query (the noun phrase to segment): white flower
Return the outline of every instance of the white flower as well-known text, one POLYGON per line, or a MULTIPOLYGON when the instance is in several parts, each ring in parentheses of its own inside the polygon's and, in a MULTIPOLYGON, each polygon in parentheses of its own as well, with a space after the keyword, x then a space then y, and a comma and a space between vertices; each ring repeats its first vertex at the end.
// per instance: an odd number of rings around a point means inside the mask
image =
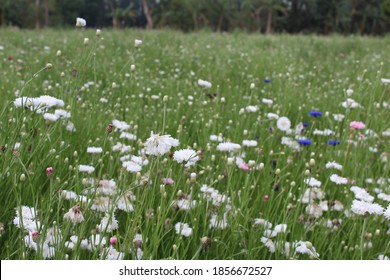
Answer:
POLYGON ((136 200, 136 197, 130 192, 128 192, 122 196, 118 199, 117 206, 117 208, 126 212, 130 212, 134 211, 134 208, 131 202, 136 200))
POLYGON ((390 195, 388 194, 383 193, 379 193, 378 196, 378 198, 385 201, 390 202, 390 195))
POLYGON ((330 177, 330 180, 338 185, 342 184, 346 184, 348 183, 348 179, 340 176, 336 174, 332 174, 330 177))
POLYGON ((63 118, 64 119, 69 118, 71 117, 71 113, 65 110, 61 109, 56 109, 54 114, 59 118, 63 118))
POLYGON ((158 155, 156 156, 167 154, 171 148, 171 147, 175 147, 179 145, 179 141, 178 140, 173 138, 169 135, 165 135, 153 134, 153 132, 151 132, 151 136, 146 141, 144 145, 146 148, 146 154, 151 155, 158 155))
POLYGON ((211 88, 212 86, 213 85, 209 82, 201 79, 198 79, 198 84, 199 86, 203 86, 207 88, 211 88))
POLYGON ((211 228, 215 228, 224 229, 228 226, 227 217, 227 213, 224 213, 223 217, 218 217, 218 215, 214 214, 211 215, 211 217, 209 227, 211 228))
POLYGON ((20 97, 15 99, 14 103, 15 107, 21 107, 23 106, 29 108, 30 110, 40 114, 44 112, 49 108, 54 107, 63 107, 65 103, 61 100, 50 96, 45 95, 36 98, 24 97, 20 97))
POLYGON ((381 78, 381 82, 386 84, 390 84, 390 79, 385 78, 381 78))
POLYGON ((121 153, 131 152, 132 151, 132 147, 121 143, 119 142, 117 142, 116 145, 112 146, 112 150, 115 151, 119 151, 121 153))
POLYGON ((226 151, 231 152, 237 150, 238 150, 242 147, 238 144, 237 144, 229 142, 226 142, 218 144, 217 149, 217 150, 222 151, 226 151))
POLYGON ((116 184, 115 180, 111 179, 112 180, 103 179, 105 180, 100 180, 98 188, 95 190, 99 193, 101 193, 105 195, 110 195, 114 193, 116 189, 116 184))
POLYGON ((261 240, 262 243, 268 248, 271 253, 274 253, 275 251, 275 246, 274 242, 270 239, 266 237, 262 237, 261 240))
POLYGON ((316 199, 321 199, 323 196, 324 195, 321 189, 314 187, 306 189, 306 190, 303 196, 301 201, 305 204, 310 203, 311 203, 316 199))
POLYGON ((331 168, 338 170, 342 170, 343 166, 338 163, 334 161, 330 162, 327 162, 325 166, 328 169, 333 169, 331 168))
POLYGON ((351 207, 351 211, 358 215, 365 215, 366 213, 371 214, 379 215, 383 214, 383 207, 378 204, 374 203, 375 204, 367 202, 358 200, 353 200, 352 206, 351 207))
POLYGON ((89 242, 88 249, 91 250, 95 250, 96 248, 105 246, 106 242, 107 242, 105 237, 101 237, 100 234, 95 234, 97 235, 93 235, 89 238, 89 242))
POLYGON ((354 100, 350 98, 347 98, 346 101, 342 102, 341 106, 348 109, 351 108, 357 108, 362 107, 361 105, 354 100))
POLYGON ((186 211, 191 209, 195 207, 196 205, 196 201, 194 200, 190 201, 192 200, 185 199, 181 199, 177 201, 177 205, 179 209, 184 210, 186 211))
POLYGON ((319 254, 317 253, 315 249, 310 242, 300 241, 298 242, 294 242, 293 247, 295 247, 295 253, 306 254, 308 254, 310 257, 319 258, 319 254))
POLYGON ((373 202, 374 198, 373 196, 369 195, 369 193, 364 189, 357 186, 353 186, 349 189, 355 194, 355 198, 361 200, 365 201, 366 202, 373 202))
POLYGON ((258 108, 259 107, 250 105, 245 108, 247 112, 254 112, 258 111, 258 108))
POLYGON ((278 233, 285 233, 287 229, 287 224, 279 224, 275 226, 274 231, 276 231, 278 233))
POLYGON ((68 122, 67 126, 66 127, 67 131, 71 132, 75 132, 76 130, 76 129, 73 123, 72 122, 68 122))
POLYGON ((243 140, 242 144, 243 146, 252 147, 256 147, 258 145, 257 141, 253 140, 243 140))
MULTIPOLYGON (((390 260, 389 257, 386 256, 382 254, 381 254, 379 255, 378 256, 378 260, 390 260)), ((390 84, 390 79, 389 82, 390 84)))
POLYGON ((264 98, 263 97, 262 102, 266 104, 271 105, 273 104, 273 100, 264 98))
POLYGON ((192 234, 192 230, 187 223, 182 223, 180 222, 175 224, 175 229, 177 234, 180 234, 186 237, 190 236, 192 234))
POLYGON ((45 120, 49 123, 52 123, 57 121, 58 119, 58 117, 54 114, 49 113, 45 113, 43 116, 45 120))
POLYGON ((215 141, 222 142, 223 140, 224 139, 220 136, 215 135, 211 135, 210 138, 211 141, 215 141))
POLYGON ((132 173, 136 173, 141 171, 142 167, 137 163, 133 161, 126 161, 122 163, 122 166, 128 171, 132 173))
POLYGON ((307 184, 312 187, 321 187, 321 182, 316 179, 312 177, 310 178, 308 178, 304 179, 304 183, 307 184))
POLYGON ((142 40, 138 39, 135 39, 134 42, 134 46, 137 47, 138 47, 143 43, 142 40))
POLYGON ((79 223, 80 223, 85 220, 84 219, 82 212, 80 210, 80 206, 77 205, 71 208, 70 208, 68 212, 64 214, 64 219, 66 219, 71 220, 74 224, 79 223))
POLYGON ((322 208, 316 203, 311 203, 306 207, 306 211, 309 216, 313 218, 318 218, 322 216, 323 212, 322 208))
POLYGON ((136 140, 137 138, 137 136, 133 134, 124 132, 121 133, 119 138, 124 138, 130 140, 136 140))
POLYGON ((386 210, 385 210, 383 214, 386 219, 389 220, 390 220, 390 203, 389 205, 386 210))
POLYGON ((279 119, 279 115, 274 113, 268 113, 267 116, 268 119, 279 119))
POLYGON ((175 151, 173 157, 175 161, 179 163, 186 162, 185 167, 193 166, 199 160, 199 156, 198 156, 196 151, 191 149, 183 149, 181 150, 175 151))
POLYGON ((301 149, 301 148, 299 144, 296 140, 294 140, 289 137, 282 137, 281 145, 285 145, 296 151, 300 151, 301 149))
POLYGON ((286 131, 290 129, 291 125, 291 124, 290 120, 286 117, 280 117, 277 122, 277 127, 282 131, 286 131))
POLYGON ((117 229, 118 227, 118 222, 115 218, 113 214, 109 215, 110 214, 106 214, 106 216, 102 219, 100 224, 98 226, 98 230, 101 232, 112 232, 112 231, 117 229))
POLYGON ((123 131, 131 128, 131 126, 125 122, 123 121, 121 121, 114 119, 112 123, 112 124, 115 128, 117 130, 123 131))
POLYGON ((79 27, 85 27, 86 25, 86 20, 82 18, 77 17, 76 20, 76 26, 79 27))
POLYGON ((75 200, 79 197, 78 196, 75 192, 66 190, 64 190, 61 192, 61 196, 66 200, 75 200))
POLYGON ((100 259, 103 260, 122 260, 124 259, 124 255, 122 252, 118 252, 114 247, 110 246, 109 248, 104 248, 101 253, 100 255, 100 259))
POLYGON ((95 168, 93 166, 85 165, 80 165, 79 164, 78 169, 80 172, 85 172, 90 174, 90 173, 94 172, 95 168))
POLYGON ((273 225, 268 221, 264 219, 260 218, 256 218, 254 222, 255 225, 261 225, 265 228, 271 229, 273 225))
POLYGON ((103 151, 104 150, 100 147, 88 147, 87 149, 87 153, 94 153, 92 154, 102 153, 103 151))
POLYGON ((143 252, 141 248, 137 248, 136 254, 136 258, 137 260, 141 260, 143 257, 143 252))
POLYGON ((344 119, 345 116, 342 114, 333 114, 334 120, 340 122, 344 119))

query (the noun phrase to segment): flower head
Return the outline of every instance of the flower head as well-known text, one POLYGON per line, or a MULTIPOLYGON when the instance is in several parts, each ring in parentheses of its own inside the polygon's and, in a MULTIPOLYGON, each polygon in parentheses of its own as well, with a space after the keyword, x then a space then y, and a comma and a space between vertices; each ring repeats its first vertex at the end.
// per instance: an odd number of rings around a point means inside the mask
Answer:
POLYGON ((232 152, 236 150, 238 150, 242 147, 238 144, 229 142, 226 142, 218 144, 217 149, 217 150, 221 151, 225 151, 232 152))
POLYGON ((186 237, 190 236, 192 234, 192 230, 187 223, 180 223, 180 222, 175 224, 175 229, 177 234, 180 234, 186 237))
POLYGON ((340 144, 341 142, 339 140, 333 139, 335 140, 332 139, 328 141, 328 145, 335 146, 340 144))
POLYGON ((53 167, 47 167, 46 169, 46 173, 48 177, 51 177, 54 172, 54 171, 53 167))
POLYGON ((198 156, 196 151, 191 149, 183 149, 181 150, 175 151, 173 157, 176 162, 180 163, 185 162, 185 167, 193 166, 199 160, 199 156, 198 156))
POLYGON ((312 144, 312 141, 309 139, 300 139, 299 141, 298 139, 298 144, 302 146, 308 146, 312 144))
POLYGON ((315 117, 321 117, 322 116, 322 112, 321 111, 317 111, 313 110, 309 112, 309 115, 315 117))
POLYGON ((360 130, 365 128, 365 124, 362 122, 357 121, 353 121, 350 123, 350 127, 357 130, 360 130))
POLYGON ((165 154, 168 153, 171 148, 171 147, 175 147, 179 145, 179 141, 178 140, 173 138, 169 135, 165 135, 153 134, 153 132, 151 132, 151 136, 148 138, 144 144, 146 148, 146 154, 151 155, 155 155, 160 156, 165 154))
POLYGON ((82 18, 77 17, 76 20, 76 26, 79 27, 85 27, 86 25, 86 20, 82 18))
POLYGON ((174 180, 171 178, 163 178, 162 180, 163 184, 170 185, 174 184, 174 180))
POLYGON ((68 212, 66 214, 65 212, 64 219, 66 219, 71 220, 74 224, 79 223, 80 223, 85 220, 84 219, 82 212, 80 210, 80 206, 78 205, 73 206, 75 207, 70 208, 68 212))
POLYGON ((142 43, 142 40, 138 39, 135 39, 134 44, 135 47, 139 47, 142 43))
POLYGON ((198 85, 201 86, 208 88, 211 88, 212 86, 213 85, 209 82, 201 79, 198 79, 198 85))
POLYGON ((290 120, 286 117, 280 117, 277 122, 277 127, 282 131, 287 131, 289 128, 290 130, 291 124, 290 120))
POLYGON ((378 204, 374 203, 367 202, 354 199, 352 204, 351 209, 352 212, 358 215, 365 215, 366 213, 370 214, 381 215, 383 212, 383 207, 378 204))

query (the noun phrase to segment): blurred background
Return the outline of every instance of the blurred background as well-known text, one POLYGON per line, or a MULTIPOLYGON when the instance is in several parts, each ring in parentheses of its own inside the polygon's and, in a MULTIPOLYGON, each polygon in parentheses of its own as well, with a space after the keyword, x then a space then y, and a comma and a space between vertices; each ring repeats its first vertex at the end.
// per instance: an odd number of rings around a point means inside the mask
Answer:
POLYGON ((160 29, 165 28, 175 29, 187 32, 203 30, 219 32, 229 32, 240 31, 264 33, 304 33, 327 34, 335 33, 348 34, 382 35, 390 31, 390 0, 0 0, 0 26, 4 27, 29 28, 29 29, 74 27, 76 17, 81 17, 87 20, 87 26, 96 28, 111 27, 115 29, 132 28, 160 29))

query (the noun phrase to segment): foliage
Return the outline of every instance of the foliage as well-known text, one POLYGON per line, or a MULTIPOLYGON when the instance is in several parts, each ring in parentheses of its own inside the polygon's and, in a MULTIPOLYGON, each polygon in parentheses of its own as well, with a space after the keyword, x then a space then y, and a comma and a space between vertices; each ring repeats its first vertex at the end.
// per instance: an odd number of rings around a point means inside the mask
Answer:
POLYGON ((0 23, 2 27, 9 25, 30 28, 69 26, 74 25, 74 18, 78 16, 86 19, 89 27, 103 27, 112 26, 116 29, 129 27, 170 28, 185 31, 197 31, 203 29, 211 30, 220 32, 241 29, 251 32, 270 33, 277 32, 300 33, 313 33, 328 34, 332 33, 353 34, 385 34, 390 26, 390 0, 243 0, 97 0, 0 0, 0 23))

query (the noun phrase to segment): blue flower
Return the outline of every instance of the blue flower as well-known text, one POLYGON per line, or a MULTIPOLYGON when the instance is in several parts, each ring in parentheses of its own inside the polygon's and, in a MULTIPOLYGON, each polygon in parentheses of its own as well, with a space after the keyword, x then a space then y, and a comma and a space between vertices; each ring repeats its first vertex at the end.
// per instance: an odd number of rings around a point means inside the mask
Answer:
POLYGON ((309 127, 308 126, 308 123, 304 122, 302 122, 302 126, 305 128, 309 127))
POLYGON ((267 76, 264 80, 265 83, 270 83, 271 81, 267 76))
POLYGON ((313 110, 309 112, 309 115, 315 117, 321 117, 322 116, 322 112, 320 111, 315 111, 313 110))
POLYGON ((331 145, 335 146, 340 144, 341 142, 338 140, 335 139, 333 140, 334 139, 328 141, 328 145, 331 145))
POLYGON ((312 141, 308 139, 300 139, 302 140, 298 140, 298 144, 304 146, 308 146, 312 144, 312 141))

